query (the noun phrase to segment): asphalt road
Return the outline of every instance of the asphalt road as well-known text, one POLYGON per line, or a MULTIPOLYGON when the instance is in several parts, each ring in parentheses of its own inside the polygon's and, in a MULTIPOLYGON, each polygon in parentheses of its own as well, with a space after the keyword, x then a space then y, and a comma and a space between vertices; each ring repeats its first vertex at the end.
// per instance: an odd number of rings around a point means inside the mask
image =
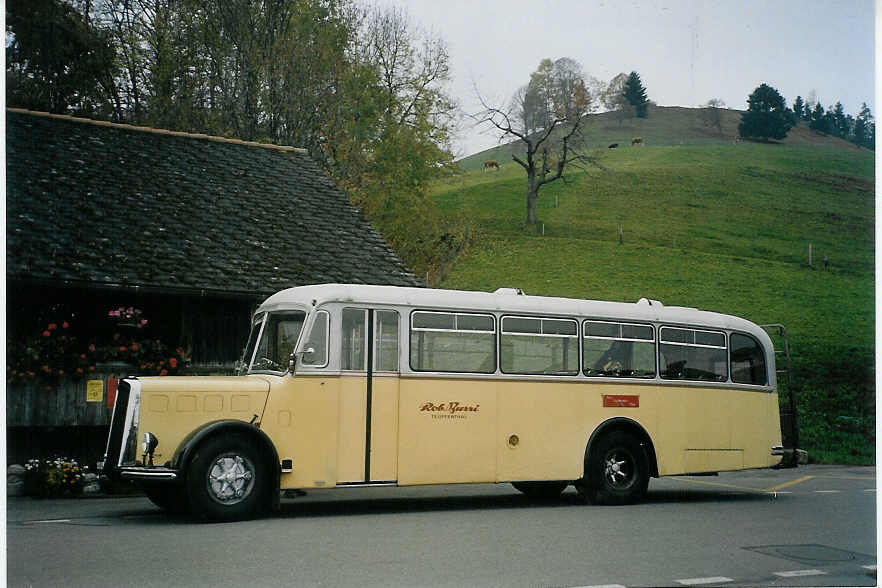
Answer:
POLYGON ((652 480, 645 503, 623 507, 583 506, 571 487, 557 502, 534 504, 507 485, 468 485, 404 488, 333 489, 282 501, 282 511, 262 520, 219 524, 196 523, 170 518, 142 497, 53 500, 9 499, 7 511, 7 578, 9 586, 414 586, 680 586, 699 585, 856 586, 876 584, 876 468, 810 466, 789 470, 760 470, 722 474, 718 477, 681 477, 652 480))

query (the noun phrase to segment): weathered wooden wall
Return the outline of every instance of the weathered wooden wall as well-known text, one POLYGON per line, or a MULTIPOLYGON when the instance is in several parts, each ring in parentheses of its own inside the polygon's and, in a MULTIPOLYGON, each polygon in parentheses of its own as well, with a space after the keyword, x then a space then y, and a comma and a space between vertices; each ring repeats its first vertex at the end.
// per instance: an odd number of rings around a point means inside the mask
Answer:
MULTIPOLYGON (((87 402, 87 379, 61 379, 60 384, 48 390, 45 383, 21 384, 7 385, 6 400, 7 426, 16 427, 109 426, 114 395, 112 391, 114 385, 111 381, 126 377, 130 372, 121 369, 114 371, 105 371, 92 376, 90 380, 101 380, 104 384, 101 402, 87 402)), ((234 375, 234 362, 220 363, 195 365, 182 370, 181 375, 234 375)))
POLYGON ((6 400, 7 426, 53 426, 98 426, 109 425, 110 421, 111 407, 107 407, 107 379, 125 377, 124 373, 107 373, 94 376, 93 379, 102 380, 105 384, 101 402, 86 402, 86 380, 62 379, 57 386, 48 390, 45 383, 7 385, 6 400))

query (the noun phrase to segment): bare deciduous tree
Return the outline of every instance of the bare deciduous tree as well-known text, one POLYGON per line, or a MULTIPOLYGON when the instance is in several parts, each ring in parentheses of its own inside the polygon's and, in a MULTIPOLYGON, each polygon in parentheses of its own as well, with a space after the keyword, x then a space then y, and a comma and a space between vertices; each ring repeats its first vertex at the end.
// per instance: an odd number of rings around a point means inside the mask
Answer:
POLYGON ((708 101, 702 108, 700 112, 700 117, 703 123, 706 125, 717 129, 718 133, 722 134, 722 111, 725 107, 725 103, 720 99, 715 98, 708 101))
POLYGON ((473 117, 478 125, 489 126, 499 132, 499 140, 516 139, 524 149, 523 153, 512 152, 512 159, 525 170, 527 182, 526 203, 526 224, 531 227, 538 222, 537 209, 538 195, 541 187, 564 177, 565 170, 572 165, 593 160, 576 149, 587 114, 592 110, 593 98, 586 87, 585 78, 577 61, 568 58, 562 58, 553 63, 545 59, 531 76, 530 83, 518 90, 507 108, 491 105, 478 93, 483 110, 473 117))

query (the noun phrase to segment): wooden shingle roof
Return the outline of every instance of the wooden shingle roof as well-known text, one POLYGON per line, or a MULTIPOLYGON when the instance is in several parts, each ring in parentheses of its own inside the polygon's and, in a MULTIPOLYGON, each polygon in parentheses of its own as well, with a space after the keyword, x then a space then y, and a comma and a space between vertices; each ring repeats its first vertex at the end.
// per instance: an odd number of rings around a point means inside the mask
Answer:
POLYGON ((7 109, 6 128, 6 166, 7 279, 115 287, 133 287, 236 294, 265 295, 287 287, 323 282, 345 282, 419 286, 419 282, 371 225, 367 223, 304 150, 141 128, 7 109))

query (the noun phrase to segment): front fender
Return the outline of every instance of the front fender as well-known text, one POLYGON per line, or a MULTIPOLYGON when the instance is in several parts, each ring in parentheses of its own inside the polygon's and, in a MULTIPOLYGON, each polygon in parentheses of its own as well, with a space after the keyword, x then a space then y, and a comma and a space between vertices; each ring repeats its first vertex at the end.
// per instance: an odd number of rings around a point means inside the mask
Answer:
POLYGON ((172 467, 178 471, 181 478, 186 477, 186 470, 193 453, 200 444, 208 438, 217 434, 226 434, 236 432, 241 432, 254 438, 267 453, 274 465, 273 470, 279 470, 279 460, 277 451, 272 441, 264 432, 254 425, 240 420, 225 419, 208 423, 193 431, 184 439, 176 450, 172 460, 172 467))

